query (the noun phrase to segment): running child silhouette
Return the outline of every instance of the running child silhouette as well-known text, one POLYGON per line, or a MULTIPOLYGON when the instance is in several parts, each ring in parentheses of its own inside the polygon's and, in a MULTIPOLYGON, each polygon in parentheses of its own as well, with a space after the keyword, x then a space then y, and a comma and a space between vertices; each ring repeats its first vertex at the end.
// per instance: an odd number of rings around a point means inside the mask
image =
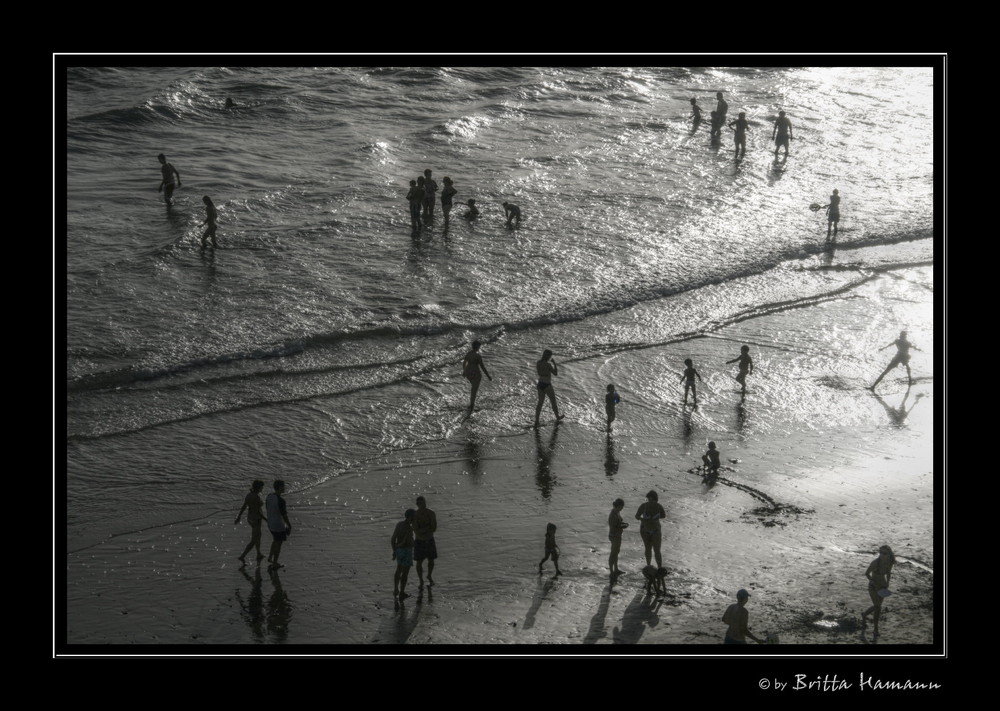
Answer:
POLYGON ((538 565, 539 574, 542 574, 542 565, 551 557, 556 569, 556 575, 562 575, 558 565, 559 553, 559 549, 555 541, 555 532, 557 527, 551 523, 547 524, 545 539, 545 555, 538 565))
POLYGON ((726 362, 726 364, 739 363, 739 369, 738 373, 735 377, 736 381, 741 384, 743 394, 747 393, 746 386, 746 376, 753 373, 753 362, 749 352, 749 346, 745 345, 741 347, 741 355, 734 359, 726 362))

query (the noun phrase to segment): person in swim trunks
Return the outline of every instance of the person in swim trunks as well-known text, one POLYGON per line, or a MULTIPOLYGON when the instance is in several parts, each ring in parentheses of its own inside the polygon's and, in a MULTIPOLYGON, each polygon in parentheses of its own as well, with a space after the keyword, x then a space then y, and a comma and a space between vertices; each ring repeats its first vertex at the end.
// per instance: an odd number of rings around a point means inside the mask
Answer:
POLYGON ((745 155, 746 143, 746 132, 749 127, 745 112, 740 112, 736 120, 729 122, 728 126, 734 129, 735 133, 734 137, 735 149, 735 158, 739 159, 745 155))
POLYGON ((165 201, 168 206, 172 205, 172 196, 175 186, 174 179, 176 176, 176 187, 181 187, 181 180, 178 172, 172 165, 166 161, 165 154, 158 154, 158 159, 161 164, 161 173, 162 179, 157 192, 164 192, 165 201))
POLYGON ((413 522, 416 512, 412 509, 407 509, 404 514, 404 520, 400 521, 396 526, 390 540, 392 551, 392 559, 397 562, 394 578, 394 597, 400 601, 410 596, 404 592, 410 568, 413 564, 413 553, 414 545, 413 522))
POLYGON ((879 349, 880 351, 895 345, 897 348, 897 352, 890 363, 869 388, 872 392, 888 372, 901 364, 905 366, 909 385, 912 385, 912 378, 909 364, 910 358, 909 349, 921 350, 909 342, 906 337, 907 333, 905 330, 900 332, 899 338, 879 349))
POLYGON ((418 496, 416 500, 417 509, 413 521, 414 544, 413 557, 416 562, 417 573, 419 578, 419 588, 424 588, 422 561, 428 560, 427 578, 429 587, 435 585, 432 577, 434 566, 434 562, 437 557, 436 545, 433 535, 437 527, 435 513, 427 507, 426 501, 423 496, 418 496))
POLYGON ((789 143, 792 138, 792 125, 784 111, 779 111, 778 119, 775 122, 772 137, 776 145, 775 152, 775 157, 777 158, 780 147, 784 146, 786 158, 789 153, 789 143))
POLYGON ((546 349, 543 353, 541 360, 537 361, 536 368, 538 376, 537 386, 538 397, 534 427, 539 427, 539 418, 546 396, 550 400, 557 422, 562 420, 564 416, 559 414, 554 389, 552 385, 551 377, 558 374, 556 362, 551 359, 553 354, 551 350, 546 349))

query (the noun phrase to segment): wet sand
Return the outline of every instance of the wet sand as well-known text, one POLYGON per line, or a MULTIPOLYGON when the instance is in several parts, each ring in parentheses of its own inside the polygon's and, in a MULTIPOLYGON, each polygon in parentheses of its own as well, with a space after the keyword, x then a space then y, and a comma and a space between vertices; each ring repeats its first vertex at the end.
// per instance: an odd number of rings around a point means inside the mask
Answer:
POLYGON ((557 427, 547 409, 538 432, 529 426, 535 402, 525 397, 525 429, 498 433, 491 425, 489 384, 484 384, 480 411, 460 425, 462 397, 456 396, 456 425, 447 438, 369 460, 319 487, 286 495, 294 532, 281 553, 285 568, 275 574, 235 559, 249 538, 249 528, 232 524, 244 492, 234 492, 233 508, 171 525, 112 537, 94 546, 68 550, 66 651, 94 651, 93 645, 149 645, 137 651, 158 652, 167 644, 191 653, 273 653, 277 642, 306 653, 361 654, 392 652, 388 645, 432 645, 426 653, 545 653, 534 644, 612 654, 609 645, 637 644, 639 654, 724 654, 722 615, 740 587, 750 591, 750 625, 756 634, 777 633, 784 654, 858 645, 860 654, 898 646, 928 652, 935 641, 935 403, 933 342, 927 337, 913 361, 915 384, 908 390, 902 368, 885 377, 877 397, 864 389, 889 359, 880 353, 862 373, 819 375, 775 388, 767 375, 795 368, 796 353, 778 348, 755 351, 759 371, 743 400, 718 354, 731 358, 750 333, 808 323, 819 307, 833 321, 853 319, 855 305, 849 299, 754 319, 694 341, 641 350, 635 357, 670 363, 691 356, 707 380, 698 410, 680 408, 667 414, 632 410, 625 392, 612 436, 606 434, 595 384, 606 379, 607 358, 576 361, 556 383, 568 418, 557 427), (389 540, 394 524, 421 493, 438 516, 436 585, 418 591, 416 569, 410 573, 408 601, 394 605, 389 540), (649 488, 657 490, 668 517, 663 526, 663 560, 669 570, 666 595, 658 599, 642 592, 642 547, 634 514, 649 488), (892 544, 898 559, 877 645, 860 625, 860 612, 870 605, 864 571, 882 543, 892 544), (607 573, 607 517, 615 497, 626 500, 621 566, 627 573, 612 583, 607 573), (696 470, 707 439, 718 442, 725 468, 712 486, 696 470), (556 577, 551 562, 538 574, 547 522, 556 523, 563 575, 556 577), (815 412, 806 419, 783 417, 779 401, 790 398, 813 403, 815 412))

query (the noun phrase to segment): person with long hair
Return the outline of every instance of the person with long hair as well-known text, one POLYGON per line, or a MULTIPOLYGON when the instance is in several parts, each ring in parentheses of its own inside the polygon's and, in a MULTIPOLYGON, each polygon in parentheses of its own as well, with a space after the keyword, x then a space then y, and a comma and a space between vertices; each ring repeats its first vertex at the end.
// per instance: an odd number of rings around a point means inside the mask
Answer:
POLYGON ((895 558, 891 547, 883 544, 879 549, 879 555, 868 567, 865 574, 869 581, 868 590, 873 605, 862 613, 862 629, 865 625, 867 616, 873 613, 873 638, 877 638, 879 634, 879 623, 883 598, 889 595, 888 588, 892 569, 895 562, 895 558))

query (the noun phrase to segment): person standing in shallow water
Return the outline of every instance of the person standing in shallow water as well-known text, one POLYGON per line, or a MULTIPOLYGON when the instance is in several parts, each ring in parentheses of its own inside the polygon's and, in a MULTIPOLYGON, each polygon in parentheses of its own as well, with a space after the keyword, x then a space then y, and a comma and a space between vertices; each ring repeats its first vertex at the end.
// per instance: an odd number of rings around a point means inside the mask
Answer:
POLYGON ((832 230, 832 236, 836 237, 839 219, 840 215, 839 210, 840 198, 838 189, 834 189, 828 205, 826 206, 828 222, 828 227, 827 238, 830 239, 832 230))
POLYGON ((157 192, 164 192, 165 201, 168 206, 172 205, 172 195, 175 188, 174 178, 176 177, 176 187, 181 187, 181 180, 178 172, 172 165, 166 161, 165 155, 161 153, 157 156, 161 166, 161 173, 162 179, 157 192))
POLYGON ((726 120, 728 109, 728 103, 724 100, 722 91, 717 92, 717 104, 715 120, 713 123, 713 135, 721 136, 721 130, 722 126, 726 125, 726 120))
POLYGON ((255 480, 250 491, 246 496, 243 504, 235 520, 235 525, 239 525, 243 512, 247 511, 247 521, 252 531, 250 541, 238 559, 244 564, 246 555, 255 547, 257 551, 257 563, 264 558, 260 549, 262 523, 265 517, 262 509, 263 502, 259 495, 264 486, 264 482, 260 480, 255 480))
POLYGON ((687 405, 688 394, 689 390, 693 396, 694 404, 697 405, 697 397, 695 383, 695 378, 701 381, 701 376, 694 367, 692 359, 689 358, 684 361, 686 367, 681 377, 680 381, 685 383, 684 396, 683 404, 687 405))
POLYGON ((740 384, 742 388, 741 393, 746 393, 746 376, 753 373, 753 362, 749 352, 749 346, 745 345, 741 347, 741 354, 736 358, 726 362, 726 364, 739 363, 739 370, 735 378, 740 384))
POLYGON ((414 537, 412 526, 416 512, 412 509, 407 509, 404 514, 404 520, 397 523, 390 540, 392 551, 392 559, 397 562, 394 578, 394 597, 401 601, 410 596, 404 591, 408 577, 409 571, 413 564, 414 537))
POLYGON ((879 624, 883 599, 888 595, 888 590, 892 569, 896 559, 890 546, 884 545, 879 548, 879 556, 869 566, 865 574, 869 581, 868 590, 873 605, 862 613, 862 630, 867 625, 866 618, 873 613, 873 638, 879 638, 879 624))
POLYGON ((489 375, 479 351, 481 346, 480 342, 477 340, 472 342, 470 352, 465 355, 462 368, 463 376, 471 382, 471 391, 469 409, 469 415, 473 412, 478 391, 484 373, 492 382, 492 377, 489 375))
POLYGON ((433 218, 435 195, 437 188, 437 183, 432 178, 432 170, 427 168, 424 172, 424 188, 425 192, 424 199, 424 216, 428 218, 433 218))
POLYGON ((449 221, 449 215, 452 208, 452 200, 457 191, 453 186, 453 182, 451 178, 446 176, 443 180, 444 187, 441 194, 442 211, 444 218, 445 226, 449 221))
POLYGON ((912 378, 909 364, 910 358, 909 351, 911 348, 915 350, 921 350, 907 340, 907 332, 904 330, 900 332, 899 338, 879 349, 880 351, 895 345, 897 348, 897 352, 885 370, 881 373, 873 384, 868 388, 874 392, 875 388, 890 371, 901 364, 905 366, 909 385, 912 385, 912 378))
POLYGON ((426 506, 426 499, 420 495, 416 500, 417 509, 413 519, 414 549, 413 555, 416 565, 420 588, 424 588, 423 568, 422 564, 425 559, 428 563, 427 578, 428 587, 433 586, 434 582, 432 575, 437 554, 434 536, 437 526, 435 513, 426 506))
POLYGON ((416 179, 409 181, 410 187, 406 197, 409 207, 412 231, 416 232, 420 230, 421 226, 420 218, 424 197, 424 190, 422 185, 418 185, 416 179))
POLYGON ((759 643, 763 643, 763 641, 751 633, 748 626, 749 616, 745 606, 750 596, 746 589, 740 589, 737 593, 737 603, 730 605, 721 620, 729 626, 725 635, 724 644, 746 644, 746 636, 759 643))
POLYGON ((793 134, 791 121, 786 116, 785 111, 779 111, 779 115, 774 125, 772 136, 776 146, 774 154, 777 159, 779 149, 784 146, 784 154, 786 158, 789 153, 789 148, 790 142, 793 138, 793 134))
POLYGON ((203 201, 206 206, 206 219, 201 225, 209 225, 201 237, 202 245, 202 249, 206 249, 208 237, 211 237, 213 249, 218 246, 216 238, 217 222, 217 211, 211 198, 207 195, 203 197, 203 201))
POLYGON ((740 112, 736 120, 729 122, 729 127, 734 129, 735 157, 737 159, 741 158, 745 155, 746 145, 746 132, 749 127, 745 112, 740 112))
POLYGON ((695 128, 702 121, 701 108, 697 104, 696 98, 691 98, 690 102, 692 109, 692 123, 695 128))
POLYGON ((542 357, 536 364, 536 369, 538 376, 537 386, 538 398, 534 426, 538 428, 540 415, 546 396, 550 401, 558 423, 565 417, 559 414, 554 388, 551 380, 552 376, 558 375, 557 365, 552 358, 553 352, 547 349, 543 353, 542 357))

